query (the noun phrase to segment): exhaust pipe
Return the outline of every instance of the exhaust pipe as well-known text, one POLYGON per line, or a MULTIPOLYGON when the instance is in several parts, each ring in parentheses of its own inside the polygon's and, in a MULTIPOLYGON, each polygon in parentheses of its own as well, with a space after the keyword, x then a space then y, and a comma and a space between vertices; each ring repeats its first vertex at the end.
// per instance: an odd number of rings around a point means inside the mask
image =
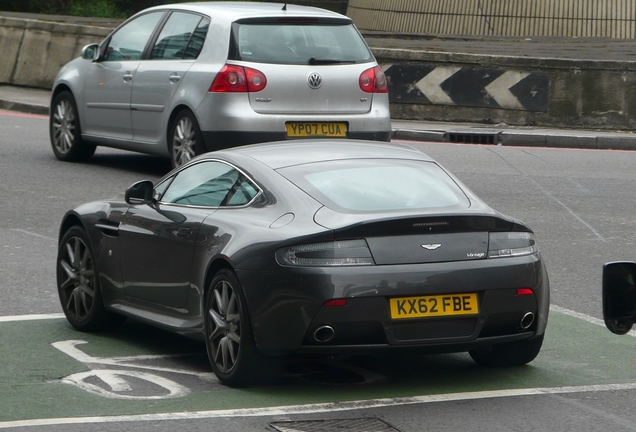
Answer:
POLYGON ((332 326, 324 325, 317 328, 314 332, 313 337, 316 342, 323 343, 329 342, 335 336, 335 332, 332 326))
POLYGON ((533 324, 535 317, 534 313, 530 312, 528 312, 522 316, 520 320, 519 325, 522 330, 526 330, 533 324))

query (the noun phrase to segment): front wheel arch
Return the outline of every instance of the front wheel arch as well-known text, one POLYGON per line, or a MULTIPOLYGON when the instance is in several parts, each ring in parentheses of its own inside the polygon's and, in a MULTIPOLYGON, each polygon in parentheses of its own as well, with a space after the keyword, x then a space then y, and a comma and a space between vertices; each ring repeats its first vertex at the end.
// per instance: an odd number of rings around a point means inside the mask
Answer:
POLYGON ((125 317, 106 310, 103 300, 96 260, 93 247, 87 231, 80 225, 71 224, 68 229, 61 234, 56 261, 56 271, 57 289, 63 311, 71 325, 78 330, 88 332, 115 329, 125 321, 125 317))

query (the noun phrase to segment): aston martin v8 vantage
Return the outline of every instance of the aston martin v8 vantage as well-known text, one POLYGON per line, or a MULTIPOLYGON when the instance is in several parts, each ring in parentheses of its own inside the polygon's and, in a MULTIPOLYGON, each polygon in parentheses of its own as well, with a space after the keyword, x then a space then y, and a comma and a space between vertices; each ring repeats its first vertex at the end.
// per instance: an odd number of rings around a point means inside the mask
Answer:
POLYGON ((62 308, 71 325, 84 332, 112 328, 128 317, 205 341, 211 365, 219 380, 228 385, 245 385, 257 380, 263 362, 289 354, 415 353, 468 352, 477 363, 488 366, 523 365, 533 360, 541 349, 549 311, 549 281, 533 232, 526 224, 492 210, 451 174, 424 153, 407 146, 349 140, 309 140, 302 143, 279 142, 246 146, 200 155, 154 183, 144 180, 131 185, 120 198, 89 203, 67 212, 60 226, 57 280, 62 308))

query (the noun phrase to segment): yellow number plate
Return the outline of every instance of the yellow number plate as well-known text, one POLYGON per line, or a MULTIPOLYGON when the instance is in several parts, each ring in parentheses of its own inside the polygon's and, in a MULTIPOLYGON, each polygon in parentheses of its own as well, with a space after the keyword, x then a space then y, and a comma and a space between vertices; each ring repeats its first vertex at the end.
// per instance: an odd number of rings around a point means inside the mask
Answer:
POLYGON ((396 319, 415 318, 445 316, 468 315, 474 315, 479 313, 479 308, 477 298, 477 294, 472 293, 460 294, 411 297, 395 298, 390 299, 391 318, 396 319))
POLYGON ((306 122, 307 123, 299 122, 291 122, 286 124, 287 137, 292 138, 324 137, 342 137, 346 138, 347 134, 347 127, 345 123, 328 123, 306 122))

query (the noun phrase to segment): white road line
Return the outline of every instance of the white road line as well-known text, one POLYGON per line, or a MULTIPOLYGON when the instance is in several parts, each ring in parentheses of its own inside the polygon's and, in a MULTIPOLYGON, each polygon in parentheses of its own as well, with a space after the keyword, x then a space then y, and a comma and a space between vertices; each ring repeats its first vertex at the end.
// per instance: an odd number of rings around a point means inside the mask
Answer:
MULTIPOLYGON (((152 421, 167 420, 188 420, 220 418, 297 415, 380 408, 405 405, 473 400, 495 398, 578 393, 629 390, 636 390, 636 383, 625 383, 623 384, 611 384, 533 388, 470 392, 466 392, 385 399, 376 399, 361 401, 347 401, 343 402, 274 407, 208 411, 182 412, 116 416, 98 416, 90 417, 37 419, 0 422, 0 429, 20 427, 49 426, 54 425, 152 421)), ((604 326, 603 320, 561 307, 552 304, 550 310, 577 318, 596 325, 604 326)), ((64 314, 50 314, 46 315, 28 315, 4 317, 0 317, 0 322, 18 321, 61 318, 64 314)), ((629 335, 636 336, 636 331, 630 331, 629 335)))
MULTIPOLYGON (((550 310, 552 311, 561 313, 569 316, 574 317, 599 326, 605 327, 605 323, 603 320, 596 318, 574 311, 560 307, 555 305, 551 305, 550 310)), ((633 337, 636 337, 636 330, 632 330, 626 334, 633 337)))
POLYGON ((512 397, 608 391, 627 390, 636 390, 636 382, 625 384, 614 384, 579 386, 517 389, 490 391, 454 393, 389 399, 377 399, 362 401, 354 401, 265 408, 256 408, 210 411, 180 412, 137 415, 80 417, 76 418, 55 418, 0 422, 0 428, 44 426, 67 424, 111 423, 120 422, 135 422, 169 420, 188 420, 220 418, 298 415, 366 409, 372 409, 396 406, 441 402, 448 402, 507 397, 512 397))
POLYGON ((5 316, 0 316, 0 322, 5 322, 26 321, 34 320, 57 319, 65 317, 63 313, 57 313, 55 314, 37 314, 27 315, 5 316))
POLYGON ((57 239, 39 234, 38 234, 34 232, 22 229, 16 229, 12 228, 11 231, 19 232, 25 234, 41 238, 54 241, 57 242, 57 239))
POLYGON ((583 320, 590 323, 604 327, 605 325, 604 321, 600 319, 593 317, 555 305, 551 305, 549 310, 560 313, 583 320))

